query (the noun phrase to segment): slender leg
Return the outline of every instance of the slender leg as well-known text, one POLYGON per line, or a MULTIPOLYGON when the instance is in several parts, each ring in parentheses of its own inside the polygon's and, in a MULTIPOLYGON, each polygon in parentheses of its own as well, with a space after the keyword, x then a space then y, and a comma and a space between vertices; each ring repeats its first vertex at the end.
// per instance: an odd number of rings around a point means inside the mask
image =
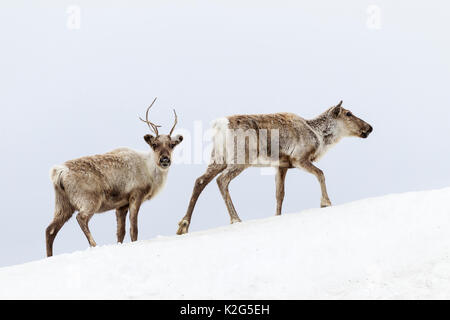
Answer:
POLYGON ((331 202, 329 199, 327 192, 325 181, 325 177, 322 171, 311 163, 309 160, 304 160, 300 161, 296 161, 293 163, 295 167, 304 169, 305 170, 310 173, 314 174, 317 178, 320 184, 321 188, 321 207, 324 207, 331 206, 331 202))
POLYGON ((122 243, 125 235, 126 216, 128 211, 128 205, 123 207, 116 209, 117 230, 117 241, 118 243, 122 243))
POLYGON ((138 235, 138 215, 140 207, 142 202, 142 198, 141 195, 135 195, 131 197, 129 207, 130 215, 129 220, 130 218, 130 234, 131 240, 132 242, 137 241, 138 235))
POLYGON ((74 211, 72 210, 70 211, 56 213, 54 218, 52 222, 47 228, 46 231, 46 245, 47 257, 49 257, 53 255, 53 243, 56 236, 59 231, 65 223, 69 220, 72 215, 74 211))
POLYGON ((94 212, 81 211, 77 214, 76 218, 89 243, 91 247, 95 247, 97 245, 96 244, 92 236, 88 226, 89 221, 92 217, 94 213, 94 212))
POLYGON ((222 195, 228 210, 230 217, 231 223, 242 222, 238 215, 235 209, 230 196, 228 188, 230 181, 236 177, 244 170, 249 166, 243 165, 229 165, 221 175, 217 178, 217 182, 222 195))
POLYGON ((53 255, 53 243, 56 236, 58 232, 66 222, 70 219, 73 214, 75 210, 70 203, 70 202, 63 191, 55 187, 55 209, 54 218, 52 222, 46 229, 46 246, 47 256, 49 257, 53 255))
POLYGON ((285 179, 287 171, 288 168, 283 167, 279 167, 277 171, 276 178, 276 196, 277 204, 276 215, 281 215, 282 205, 284 199, 285 191, 285 179))
POLYGON ((186 214, 179 223, 179 227, 176 234, 180 235, 188 232, 188 230, 190 223, 192 214, 196 203, 199 196, 208 183, 216 176, 226 168, 226 164, 216 164, 214 163, 209 165, 205 173, 196 180, 192 194, 186 214))

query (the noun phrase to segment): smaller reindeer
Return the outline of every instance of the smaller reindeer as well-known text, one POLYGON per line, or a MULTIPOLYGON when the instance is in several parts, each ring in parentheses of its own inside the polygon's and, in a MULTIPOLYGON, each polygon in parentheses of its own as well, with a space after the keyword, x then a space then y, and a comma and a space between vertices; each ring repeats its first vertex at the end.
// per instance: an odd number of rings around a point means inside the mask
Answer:
POLYGON ((77 220, 91 246, 97 246, 89 230, 88 223, 94 214, 116 209, 117 223, 117 241, 121 244, 125 235, 126 214, 130 211, 130 233, 132 241, 136 241, 138 236, 137 218, 140 207, 143 202, 152 198, 162 189, 166 181, 169 168, 171 164, 171 155, 173 150, 183 139, 182 135, 171 136, 177 123, 177 116, 174 109, 175 120, 174 124, 168 135, 159 135, 158 126, 148 120, 149 111, 155 102, 156 97, 146 111, 146 120, 140 119, 148 125, 155 135, 147 134, 143 138, 151 147, 150 152, 137 151, 127 148, 120 148, 104 154, 85 157, 68 161, 62 165, 53 167, 50 173, 55 192, 55 211, 53 220, 46 230, 46 244, 47 256, 52 256, 54 239, 64 223, 68 221, 75 211, 78 211, 77 220))
POLYGON ((350 111, 343 108, 341 100, 338 105, 330 108, 316 118, 309 120, 304 119, 292 113, 284 113, 249 115, 236 115, 216 120, 213 124, 214 134, 211 161, 205 173, 196 180, 186 214, 180 222, 177 234, 187 233, 195 205, 200 194, 209 182, 216 176, 221 173, 217 179, 217 183, 228 210, 232 224, 241 221, 234 207, 229 192, 229 183, 248 167, 255 166, 271 166, 277 168, 276 183, 276 195, 277 205, 276 214, 280 216, 284 194, 284 183, 287 170, 291 168, 302 169, 316 176, 321 188, 321 207, 331 206, 327 192, 324 173, 313 164, 343 137, 352 136, 367 138, 373 129, 369 124, 355 116, 350 111), (271 133, 271 140, 267 139, 267 133, 271 133), (272 151, 269 158, 268 151, 272 151), (277 139, 272 139, 275 134, 277 139))

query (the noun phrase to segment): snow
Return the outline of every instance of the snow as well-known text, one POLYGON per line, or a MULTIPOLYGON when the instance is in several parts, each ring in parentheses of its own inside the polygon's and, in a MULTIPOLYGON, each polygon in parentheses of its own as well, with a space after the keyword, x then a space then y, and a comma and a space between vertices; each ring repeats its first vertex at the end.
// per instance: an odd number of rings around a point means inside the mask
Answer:
POLYGON ((236 224, 180 236, 163 237, 118 245, 101 246, 20 265, 0 269, 0 298, 44 299, 48 298, 65 299, 79 298, 94 299, 374 299, 450 299, 450 187, 439 190, 405 193, 367 199, 323 209, 312 209, 297 213, 236 224))

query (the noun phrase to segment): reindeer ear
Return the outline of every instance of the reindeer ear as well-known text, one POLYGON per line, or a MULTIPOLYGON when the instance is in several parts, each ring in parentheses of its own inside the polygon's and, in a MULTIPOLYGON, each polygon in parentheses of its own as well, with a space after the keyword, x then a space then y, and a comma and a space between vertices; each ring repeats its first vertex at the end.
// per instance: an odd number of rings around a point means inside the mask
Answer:
POLYGON ((340 114, 342 110, 341 106, 340 106, 342 102, 341 100, 341 103, 338 105, 332 108, 331 113, 334 118, 337 118, 340 114))
POLYGON ((176 135, 176 136, 172 138, 172 141, 176 143, 177 145, 183 141, 183 136, 181 135, 176 135))
POLYGON ((144 136, 144 140, 148 143, 147 144, 151 145, 152 142, 154 138, 154 136, 150 134, 148 134, 144 136))

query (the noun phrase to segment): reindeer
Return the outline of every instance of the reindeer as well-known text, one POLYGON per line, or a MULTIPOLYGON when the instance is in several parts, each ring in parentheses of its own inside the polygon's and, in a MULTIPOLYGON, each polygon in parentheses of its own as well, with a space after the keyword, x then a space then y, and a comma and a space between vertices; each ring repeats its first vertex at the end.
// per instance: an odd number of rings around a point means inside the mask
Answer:
POLYGON ((150 152, 137 151, 127 148, 120 148, 104 154, 84 157, 66 162, 62 165, 53 167, 50 173, 55 192, 55 211, 53 220, 46 230, 46 244, 47 256, 52 256, 54 239, 61 228, 71 217, 75 211, 79 211, 76 218, 91 247, 97 246, 89 230, 88 223, 94 214, 115 209, 117 222, 117 241, 122 244, 125 234, 126 214, 130 212, 130 231, 131 241, 136 241, 138 236, 137 218, 140 207, 144 201, 152 199, 161 191, 165 184, 171 162, 171 155, 173 150, 183 139, 182 135, 171 136, 177 123, 177 115, 174 109, 175 122, 168 135, 159 134, 157 125, 149 121, 148 117, 149 111, 155 102, 156 97, 146 111, 146 120, 139 119, 147 124, 150 129, 155 135, 148 134, 144 136, 145 142, 150 145, 150 152))
POLYGON ((323 172, 313 164, 343 137, 352 136, 367 138, 372 131, 372 126, 355 116, 350 111, 343 108, 341 100, 338 105, 332 107, 317 117, 311 120, 306 120, 292 113, 283 113, 252 115, 235 115, 213 121, 214 134, 211 161, 205 173, 196 180, 186 214, 180 222, 177 234, 187 233, 195 205, 200 194, 208 183, 220 173, 222 173, 216 180, 230 216, 231 224, 241 221, 234 207, 228 189, 230 181, 238 176, 242 171, 251 166, 269 166, 276 167, 276 215, 281 215, 282 205, 284 197, 284 183, 286 175, 288 169, 293 168, 303 169, 316 176, 320 184, 321 190, 321 207, 331 206, 327 191, 323 172), (272 155, 268 156, 267 148, 271 150, 272 155), (268 139, 268 130, 270 130, 271 140, 268 139))

